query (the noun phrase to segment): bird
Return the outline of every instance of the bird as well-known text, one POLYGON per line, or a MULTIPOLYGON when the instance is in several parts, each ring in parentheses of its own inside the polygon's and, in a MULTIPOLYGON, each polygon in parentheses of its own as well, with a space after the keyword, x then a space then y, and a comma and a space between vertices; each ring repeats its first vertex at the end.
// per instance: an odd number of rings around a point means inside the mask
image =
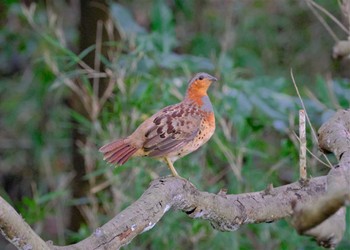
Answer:
POLYGON ((202 72, 196 74, 188 83, 188 87, 185 95, 182 101, 176 104, 168 106, 160 110, 140 124, 134 132, 125 138, 115 140, 101 147, 99 150, 104 156, 104 160, 111 164, 122 165, 128 161, 131 157, 140 157, 145 156, 157 159, 165 162, 171 171, 173 176, 182 178, 177 172, 173 164, 178 159, 196 150, 208 141, 214 133, 215 129, 215 118, 212 104, 207 94, 208 89, 212 83, 217 81, 217 78, 207 73, 202 72))

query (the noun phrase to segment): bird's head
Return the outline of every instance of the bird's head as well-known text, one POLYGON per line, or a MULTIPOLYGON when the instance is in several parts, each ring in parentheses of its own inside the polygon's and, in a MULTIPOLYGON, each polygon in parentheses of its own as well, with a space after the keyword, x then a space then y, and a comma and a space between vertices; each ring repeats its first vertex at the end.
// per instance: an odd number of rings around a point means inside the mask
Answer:
POLYGON ((218 79, 206 73, 202 72, 201 73, 197 73, 189 82, 189 85, 187 91, 187 97, 200 97, 206 95, 207 95, 207 91, 213 81, 214 83, 218 79))

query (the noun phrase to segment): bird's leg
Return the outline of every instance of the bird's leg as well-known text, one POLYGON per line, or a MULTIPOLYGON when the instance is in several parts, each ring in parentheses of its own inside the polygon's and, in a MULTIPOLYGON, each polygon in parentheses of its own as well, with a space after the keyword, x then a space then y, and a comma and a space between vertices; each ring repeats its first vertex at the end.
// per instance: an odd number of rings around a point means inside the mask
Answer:
POLYGON ((180 176, 175 169, 173 165, 173 164, 169 158, 165 157, 164 158, 164 159, 172 173, 174 177, 182 179, 189 183, 189 184, 195 188, 195 186, 190 182, 186 179, 180 176))
POLYGON ((169 158, 165 157, 164 160, 165 158, 165 162, 166 162, 174 177, 180 177, 179 175, 175 169, 173 165, 173 164, 169 158))

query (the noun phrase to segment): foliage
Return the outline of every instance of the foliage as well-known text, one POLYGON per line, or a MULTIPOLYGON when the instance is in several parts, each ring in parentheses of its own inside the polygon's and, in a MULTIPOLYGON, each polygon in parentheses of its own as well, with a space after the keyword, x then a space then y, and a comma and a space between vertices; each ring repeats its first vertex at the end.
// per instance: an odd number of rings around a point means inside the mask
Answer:
MULTIPOLYGON (((350 107, 349 79, 327 77, 324 71, 330 72, 331 64, 328 53, 332 45, 330 38, 319 34, 325 31, 304 4, 287 1, 242 1, 214 3, 193 0, 189 1, 154 1, 141 8, 133 1, 111 2, 108 11, 120 38, 101 44, 109 49, 109 56, 98 56, 106 69, 103 75, 82 65, 82 60, 99 46, 91 46, 80 53, 76 53, 78 30, 77 20, 72 17, 62 21, 62 12, 73 12, 66 3, 49 3, 45 6, 38 5, 35 9, 24 9, 15 1, 7 3, 7 26, 0 30, 0 39, 5 52, 0 55, 1 74, 0 97, 1 178, 4 190, 15 203, 17 208, 29 223, 43 226, 52 213, 59 221, 72 205, 79 206, 86 220, 77 233, 65 231, 66 225, 56 225, 56 234, 47 237, 56 237, 59 244, 80 240, 138 198, 153 179, 170 173, 165 166, 150 159, 132 159, 124 166, 114 169, 103 162, 97 150, 104 142, 130 133, 146 118, 162 107, 177 102, 182 98, 188 80, 194 72, 209 71, 220 78, 219 83, 211 88, 209 94, 215 107, 217 127, 214 137, 199 151, 176 162, 176 168, 182 176, 188 178, 202 190, 217 192, 222 188, 227 188, 229 193, 249 192, 263 189, 271 182, 275 187, 298 179, 298 165, 297 116, 301 105, 290 78, 290 68, 294 68, 294 75, 313 126, 317 128, 331 115, 334 109, 350 107), (90 186, 86 197, 72 199, 71 181, 73 177, 71 131, 75 126, 88 137, 86 142, 78 141, 80 152, 84 156, 86 173, 84 178, 90 186), (104 103, 99 100, 90 79, 112 78, 113 91, 104 103), (72 92, 77 94, 77 101, 88 100, 85 107, 87 116, 71 109, 72 92), (81 89, 76 91, 72 85, 79 82, 81 89), (147 21, 137 20, 145 12, 147 21), (13 181, 14 176, 19 176, 19 183, 13 181)), ((126 249, 175 249, 181 247, 185 249, 225 249, 229 246, 234 249, 262 248, 267 249, 312 249, 316 244, 304 237, 299 237, 289 224, 284 221, 268 224, 246 226, 236 232, 226 233, 214 231, 208 223, 187 218, 185 214, 170 212, 155 228, 135 239, 126 249)), ((328 169, 309 153, 308 163, 310 176, 315 176, 326 173, 328 169)), ((319 152, 311 131, 308 130, 308 149, 325 163, 327 162, 319 152)), ((339 249, 347 249, 350 245, 349 228, 339 249)), ((337 4, 327 4, 328 11, 335 11, 337 4)), ((109 36, 115 35, 111 30, 109 36)))

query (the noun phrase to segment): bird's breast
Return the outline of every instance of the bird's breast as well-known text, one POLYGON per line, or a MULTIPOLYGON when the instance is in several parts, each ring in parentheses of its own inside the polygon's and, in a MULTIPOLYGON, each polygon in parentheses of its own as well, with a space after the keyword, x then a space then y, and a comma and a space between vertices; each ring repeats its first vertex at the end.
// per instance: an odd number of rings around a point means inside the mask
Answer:
POLYGON ((213 112, 205 112, 205 115, 204 115, 201 123, 200 130, 197 136, 199 140, 200 140, 204 143, 201 144, 203 144, 209 140, 213 134, 215 130, 215 117, 213 112))
POLYGON ((213 107, 209 98, 207 95, 205 95, 201 97, 201 101, 200 110, 204 112, 207 112, 212 113, 213 111, 213 107))

